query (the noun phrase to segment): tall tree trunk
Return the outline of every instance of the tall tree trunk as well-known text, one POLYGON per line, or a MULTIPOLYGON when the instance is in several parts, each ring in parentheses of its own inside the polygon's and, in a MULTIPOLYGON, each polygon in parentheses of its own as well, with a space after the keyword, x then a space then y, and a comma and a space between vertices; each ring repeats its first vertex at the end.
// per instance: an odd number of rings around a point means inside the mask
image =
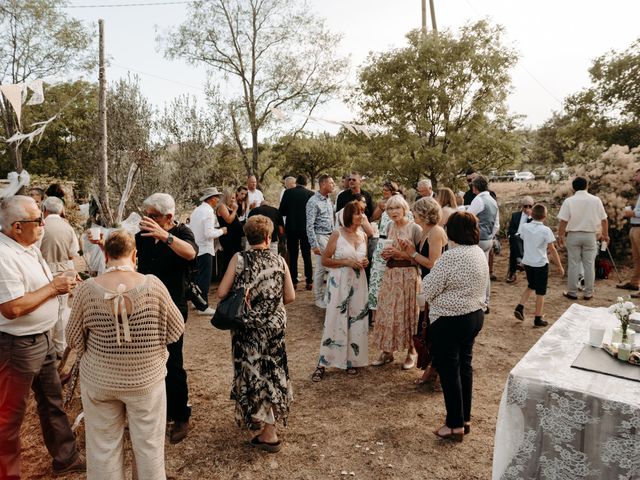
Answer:
POLYGON ((113 227, 113 217, 109 206, 108 189, 108 172, 107 133, 107 118, 106 95, 106 69, 104 61, 104 22, 101 18, 99 21, 99 117, 100 133, 99 156, 99 177, 98 194, 103 223, 109 227, 113 227))

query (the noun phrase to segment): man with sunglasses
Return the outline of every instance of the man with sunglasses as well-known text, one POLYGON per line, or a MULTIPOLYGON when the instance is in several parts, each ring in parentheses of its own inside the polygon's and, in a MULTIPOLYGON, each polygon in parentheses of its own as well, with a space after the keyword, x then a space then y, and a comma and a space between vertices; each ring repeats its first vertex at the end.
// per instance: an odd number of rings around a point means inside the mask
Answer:
POLYGON ((374 211, 371 194, 361 189, 361 183, 362 177, 358 172, 354 171, 350 175, 348 180, 349 184, 349 189, 345 190, 338 195, 336 203, 336 211, 343 209, 348 203, 359 198, 361 194, 366 200, 365 214, 369 220, 370 219, 374 211))
POLYGON ((509 270, 507 278, 507 283, 514 283, 516 280, 517 270, 523 270, 521 263, 524 253, 523 246, 523 242, 518 233, 520 225, 531 222, 531 210, 534 204, 534 200, 530 196, 526 196, 521 199, 520 203, 521 209, 511 215, 511 217, 507 232, 510 247, 509 266, 509 270))
POLYGON ((45 444, 53 460, 53 474, 58 475, 86 470, 85 460, 78 452, 76 441, 63 407, 61 384, 56 365, 56 355, 50 332, 57 320, 60 306, 59 296, 70 292, 76 283, 75 278, 64 276, 53 277, 50 269, 35 244, 42 237, 44 222, 41 212, 33 198, 25 196, 15 196, 3 200, 0 206, 0 301, 0 478, 20 479, 20 429, 25 415, 30 390, 33 390, 45 444))

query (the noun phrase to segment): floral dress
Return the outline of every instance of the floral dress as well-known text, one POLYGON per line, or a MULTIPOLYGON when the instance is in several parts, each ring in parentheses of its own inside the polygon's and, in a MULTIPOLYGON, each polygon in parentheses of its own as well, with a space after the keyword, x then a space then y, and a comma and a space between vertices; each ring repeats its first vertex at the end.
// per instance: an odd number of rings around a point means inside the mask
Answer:
MULTIPOLYGON (((319 366, 330 366, 342 369, 361 367, 368 365, 368 317, 367 296, 368 292, 366 277, 364 270, 355 270, 349 267, 330 268, 325 299, 327 304, 324 328, 320 349, 319 366)), ((334 255, 335 260, 349 258, 362 261, 366 256, 366 235, 362 232, 358 232, 359 240, 355 247, 344 237, 339 229, 339 234, 334 255)))
MULTIPOLYGON (((392 352, 410 348, 412 344, 412 337, 416 330, 419 310, 417 296, 420 286, 420 277, 415 266, 386 268, 384 272, 378 302, 377 312, 373 332, 375 345, 381 350, 387 352, 392 352)), ((393 240, 393 246, 399 248, 399 239, 409 240, 415 244, 419 243, 422 230, 416 223, 410 222, 403 227, 399 228, 393 222, 389 224, 387 238, 393 240)))
MULTIPOLYGON (((386 261, 382 258, 381 253, 384 247, 382 242, 378 241, 372 257, 369 282, 369 295, 368 302, 370 310, 377 310, 378 296, 386 266, 386 261)), ((382 238, 387 236, 387 230, 388 226, 391 221, 386 211, 384 211, 380 219, 378 230, 381 237, 382 238)), ((412 212, 408 212, 407 217, 410 221, 414 220, 412 212)))
MULTIPOLYGON (((266 421, 270 423, 280 420, 286 425, 290 404, 293 399, 291 382, 289 376, 285 340, 286 314, 283 302, 285 267, 283 258, 267 250, 251 250, 246 252, 249 262, 248 282, 251 286, 249 293, 251 309, 247 314, 248 323, 246 328, 232 332, 232 348, 234 375, 230 398, 236 402, 236 421, 238 425, 250 427, 257 421, 266 421)), ((233 289, 244 284, 243 273, 244 259, 239 255, 233 289)))

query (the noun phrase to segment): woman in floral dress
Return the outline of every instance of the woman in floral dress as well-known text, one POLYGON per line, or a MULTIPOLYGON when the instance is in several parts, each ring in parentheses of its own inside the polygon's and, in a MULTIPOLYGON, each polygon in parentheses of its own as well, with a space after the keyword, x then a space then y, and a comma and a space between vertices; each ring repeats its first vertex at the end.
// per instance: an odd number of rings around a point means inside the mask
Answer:
POLYGON ((330 366, 346 370, 347 374, 355 375, 358 368, 368 365, 368 331, 367 284, 364 269, 368 264, 366 253, 367 244, 366 236, 360 227, 364 218, 364 208, 360 202, 352 201, 345 206, 343 214, 344 226, 334 231, 330 238, 322 258, 323 265, 329 269, 329 274, 325 299, 327 304, 324 328, 318 365, 311 379, 317 382, 323 379, 326 367, 330 366))
POLYGON ((278 452, 282 446, 276 432, 276 422, 281 421, 286 425, 290 404, 293 398, 291 384, 289 377, 285 341, 286 313, 284 305, 295 300, 295 292, 288 268, 283 258, 269 250, 273 225, 270 219, 261 215, 255 215, 247 220, 244 231, 251 248, 246 254, 249 267, 246 282, 244 276, 244 261, 241 254, 236 254, 232 259, 218 289, 218 298, 222 299, 232 290, 246 283, 249 287, 249 303, 251 308, 247 312, 247 325, 244 329, 232 331, 232 349, 234 372, 231 397, 236 403, 236 423, 260 431, 251 441, 251 445, 271 453, 278 452))
POLYGON ((403 364, 403 370, 414 368, 417 356, 412 341, 412 337, 416 330, 419 311, 417 297, 420 279, 415 261, 403 250, 403 241, 409 241, 416 245, 420 241, 422 230, 418 225, 408 219, 409 207, 406 201, 399 195, 394 195, 387 201, 386 210, 391 220, 387 230, 386 242, 392 244, 384 246, 381 255, 387 262, 379 294, 376 318, 373 331, 375 344, 382 352, 379 358, 371 364, 377 367, 393 361, 393 352, 407 349, 407 356, 403 364))

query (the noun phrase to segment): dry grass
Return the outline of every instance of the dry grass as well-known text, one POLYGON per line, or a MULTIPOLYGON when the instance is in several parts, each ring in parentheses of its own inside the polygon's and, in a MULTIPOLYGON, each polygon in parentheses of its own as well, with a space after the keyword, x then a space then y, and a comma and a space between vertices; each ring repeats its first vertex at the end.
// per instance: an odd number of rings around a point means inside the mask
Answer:
MULTIPOLYGON (((412 382, 420 372, 400 370, 403 354, 398 355, 395 363, 382 367, 368 367, 355 377, 349 377, 342 372, 329 369, 323 381, 316 384, 309 380, 317 359, 324 313, 316 308, 310 292, 298 291, 296 300, 288 309, 287 346, 295 397, 288 429, 284 430, 285 446, 279 455, 271 455, 253 450, 246 444, 247 436, 235 426, 229 392, 232 373, 229 335, 212 328, 206 318, 192 315, 187 325, 185 352, 193 411, 192 428, 188 438, 181 445, 166 445, 167 473, 171 479, 332 479, 341 478, 374 479, 487 479, 491 477, 494 432, 500 398, 509 371, 545 331, 534 328, 531 314, 524 323, 514 319, 512 312, 525 285, 524 275, 514 286, 503 282, 507 269, 508 251, 505 247, 505 254, 496 258, 495 271, 500 280, 493 283, 491 314, 486 317, 484 329, 478 337, 474 353, 475 383, 471 433, 461 445, 439 442, 430 431, 443 424, 444 412, 442 393, 414 386, 412 382)), ((51 479, 50 460, 43 446, 34 409, 31 404, 23 430, 25 479, 51 479)), ((569 302, 561 296, 564 284, 552 265, 546 318, 553 322, 568 308, 569 302)), ((610 305, 616 298, 615 280, 598 281, 592 306, 610 305)), ((522 184, 504 184, 517 195, 522 184)), ((75 400, 71 416, 79 410, 79 399, 75 400)), ((507 194, 500 189, 498 196, 504 199, 507 194)), ((371 347, 371 360, 378 352, 371 347)), ((69 475, 69 479, 83 478, 69 475)))

